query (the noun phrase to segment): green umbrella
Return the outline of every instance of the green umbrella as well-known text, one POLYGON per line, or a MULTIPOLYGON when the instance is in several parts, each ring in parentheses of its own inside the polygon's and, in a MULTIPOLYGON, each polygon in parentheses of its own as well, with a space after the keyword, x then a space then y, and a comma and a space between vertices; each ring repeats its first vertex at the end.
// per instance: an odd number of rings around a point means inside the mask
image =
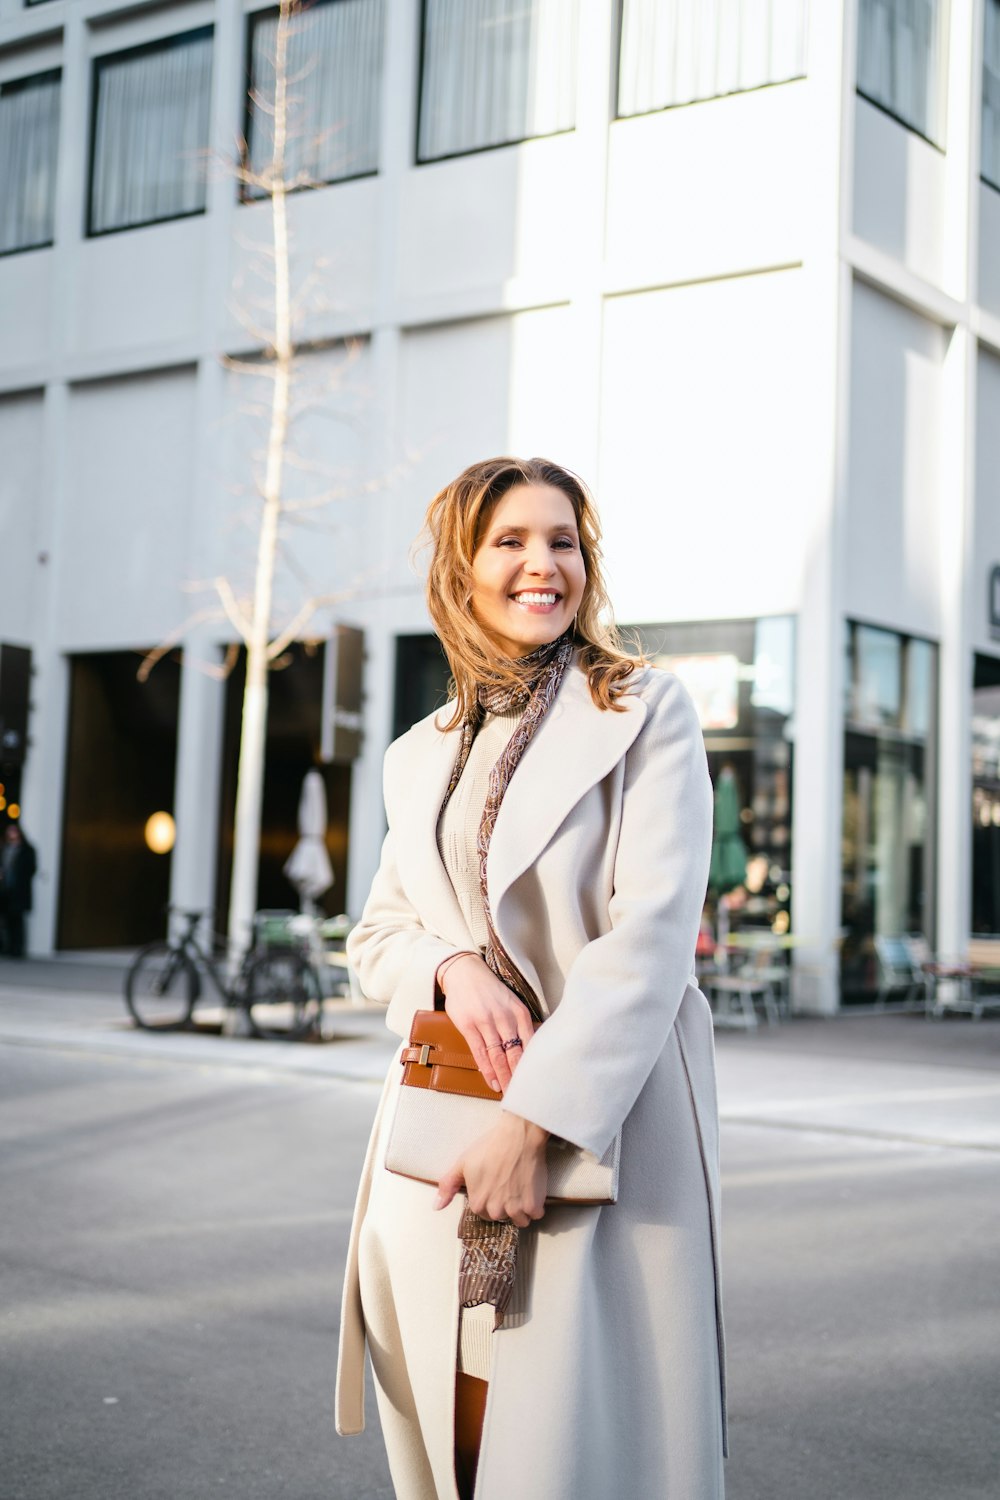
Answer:
POLYGON ((732 772, 725 768, 720 775, 715 791, 714 812, 714 830, 708 886, 720 896, 742 884, 745 878, 748 854, 742 838, 738 790, 732 772))

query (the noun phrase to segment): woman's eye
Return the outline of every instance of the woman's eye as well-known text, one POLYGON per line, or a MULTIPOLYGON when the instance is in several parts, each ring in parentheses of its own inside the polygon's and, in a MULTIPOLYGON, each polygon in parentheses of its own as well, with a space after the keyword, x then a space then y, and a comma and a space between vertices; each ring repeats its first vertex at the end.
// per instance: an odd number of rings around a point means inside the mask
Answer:
POLYGON ((515 537, 503 537, 498 541, 497 545, 501 547, 515 546, 520 545, 519 539, 515 537))
POLYGON ((556 538, 552 545, 563 550, 574 550, 575 544, 571 538, 568 537, 556 538))

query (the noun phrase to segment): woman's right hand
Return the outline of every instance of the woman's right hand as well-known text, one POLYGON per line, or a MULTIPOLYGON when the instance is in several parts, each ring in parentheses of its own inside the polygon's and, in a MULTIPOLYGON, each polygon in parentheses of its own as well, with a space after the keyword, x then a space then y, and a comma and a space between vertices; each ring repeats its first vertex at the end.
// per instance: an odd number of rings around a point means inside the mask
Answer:
POLYGON ((469 953, 449 963, 441 979, 440 988, 445 997, 445 1011, 468 1043, 478 1066, 487 1083, 498 1092, 505 1092, 523 1051, 533 1037, 533 1023, 529 1010, 490 969, 480 956, 469 953), (504 1050, 501 1043, 518 1038, 522 1045, 504 1050))

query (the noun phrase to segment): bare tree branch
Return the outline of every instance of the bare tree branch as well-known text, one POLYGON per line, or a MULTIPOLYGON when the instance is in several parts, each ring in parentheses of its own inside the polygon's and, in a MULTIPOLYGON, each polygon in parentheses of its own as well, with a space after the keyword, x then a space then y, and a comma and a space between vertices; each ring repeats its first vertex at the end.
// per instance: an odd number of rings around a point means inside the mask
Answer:
POLYGON ((241 608, 229 581, 225 576, 220 576, 212 580, 226 615, 245 642, 249 639, 252 633, 252 623, 241 608))

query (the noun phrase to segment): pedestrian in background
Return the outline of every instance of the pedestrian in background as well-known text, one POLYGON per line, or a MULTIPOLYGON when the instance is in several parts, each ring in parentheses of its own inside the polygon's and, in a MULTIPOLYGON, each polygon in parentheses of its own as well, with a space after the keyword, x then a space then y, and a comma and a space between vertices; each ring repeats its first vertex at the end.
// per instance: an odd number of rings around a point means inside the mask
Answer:
POLYGON ((25 915, 32 910, 32 885, 37 863, 34 849, 24 835, 18 822, 9 822, 6 828, 0 859, 0 909, 3 915, 2 950, 7 957, 22 958, 25 952, 25 915))
POLYGON ((692 973, 711 850, 711 790, 699 722, 680 680, 626 654, 609 619, 594 505, 578 477, 550 461, 498 459, 472 465, 430 504, 428 606, 454 676, 453 699, 389 747, 384 780, 389 829, 370 896, 347 949, 368 997, 388 1004, 387 1025, 406 1040, 415 1011, 442 1006, 469 1044, 485 1079, 502 1094, 497 1121, 434 1188, 383 1169, 402 1068, 390 1067, 359 1189, 345 1278, 337 1402, 340 1432, 362 1430, 364 1348, 368 1341, 393 1484, 403 1500, 608 1500, 608 1496, 719 1500, 723 1493, 724 1370, 718 1266, 718 1130, 711 1014, 692 973), (545 1206, 549 1136, 602 1156, 621 1130, 619 1201, 608 1206, 545 1206), (471 1243, 496 1242, 490 1303, 460 1305, 459 1276, 471 1243), (546 1018, 534 1032, 528 1002, 546 1018))

